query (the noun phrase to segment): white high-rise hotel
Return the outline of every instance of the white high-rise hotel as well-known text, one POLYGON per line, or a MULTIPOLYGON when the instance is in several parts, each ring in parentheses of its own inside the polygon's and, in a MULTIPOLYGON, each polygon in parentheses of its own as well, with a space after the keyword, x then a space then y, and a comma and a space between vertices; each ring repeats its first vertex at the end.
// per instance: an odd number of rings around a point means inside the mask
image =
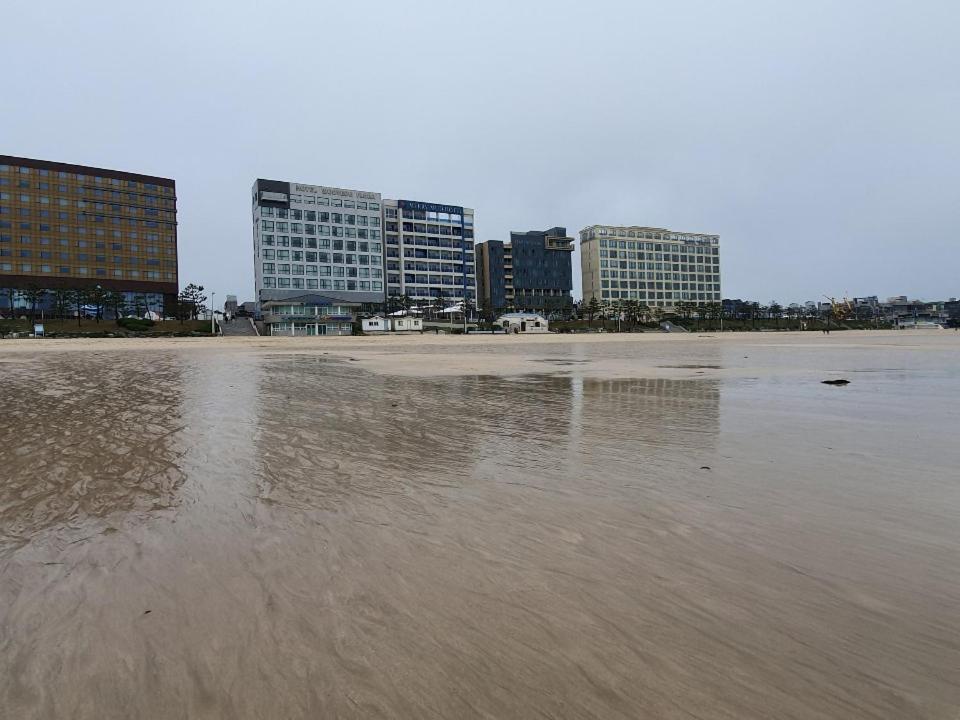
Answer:
POLYGON ((331 299, 361 303, 378 303, 384 300, 383 242, 381 222, 381 198, 380 193, 259 179, 254 182, 252 204, 256 294, 258 302, 302 296, 310 292, 318 292, 331 299))
POLYGON ((467 297, 472 303, 476 298, 476 282, 474 244, 474 212, 471 208, 417 201, 384 200, 385 253, 386 259, 387 295, 391 297, 407 296, 421 303, 441 296, 453 303, 467 297))

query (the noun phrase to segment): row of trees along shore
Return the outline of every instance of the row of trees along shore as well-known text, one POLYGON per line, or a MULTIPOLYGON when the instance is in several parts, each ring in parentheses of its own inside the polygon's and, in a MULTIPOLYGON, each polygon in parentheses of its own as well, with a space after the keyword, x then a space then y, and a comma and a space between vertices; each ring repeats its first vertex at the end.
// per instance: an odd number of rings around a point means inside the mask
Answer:
POLYGON ((651 307, 637 300, 599 300, 594 296, 580 305, 578 317, 585 318, 591 323, 596 319, 606 320, 619 318, 630 325, 658 323, 668 319, 683 325, 695 323, 698 330, 703 324, 717 328, 721 321, 754 328, 772 325, 777 329, 788 328, 852 321, 883 324, 876 309, 869 306, 857 306, 845 315, 838 315, 831 306, 821 307, 794 306, 785 307, 774 301, 766 305, 755 302, 738 302, 729 312, 721 302, 699 303, 684 301, 678 302, 670 312, 658 307, 651 307))
MULTIPOLYGON (((78 326, 83 317, 90 315, 99 323, 109 313, 115 319, 127 316, 144 317, 150 309, 145 293, 128 293, 105 289, 98 285, 88 287, 47 289, 40 286, 31 285, 20 288, 8 287, 3 289, 9 319, 14 319, 17 314, 16 302, 18 297, 26 304, 25 313, 32 323, 41 315, 59 319, 77 318, 78 326)), ((204 287, 190 283, 176 296, 164 296, 163 316, 175 318, 181 322, 198 318, 206 312, 204 287)))
MULTIPOLYGON (((562 314, 565 318, 575 314, 592 322, 596 319, 607 319, 619 317, 630 323, 637 324, 657 323, 669 317, 688 322, 694 318, 713 321, 728 317, 724 314, 722 304, 718 302, 701 305, 693 302, 679 302, 671 312, 665 312, 663 308, 649 306, 636 300, 599 300, 594 297, 576 307, 562 297, 543 297, 543 306, 536 310, 546 315, 562 314)), ((451 305, 463 303, 463 299, 439 294, 431 298, 417 300, 406 294, 387 297, 386 309, 388 313, 415 309, 423 313, 426 319, 441 317, 442 311, 451 305)), ((530 309, 523 302, 517 302, 495 309, 487 300, 482 300, 476 314, 483 320, 494 320, 499 314, 530 309)), ((762 309, 770 317, 781 317, 785 311, 775 303, 768 307, 757 306, 756 316, 760 317, 762 309)), ((472 300, 467 300, 467 310, 470 314, 475 307, 472 300)))

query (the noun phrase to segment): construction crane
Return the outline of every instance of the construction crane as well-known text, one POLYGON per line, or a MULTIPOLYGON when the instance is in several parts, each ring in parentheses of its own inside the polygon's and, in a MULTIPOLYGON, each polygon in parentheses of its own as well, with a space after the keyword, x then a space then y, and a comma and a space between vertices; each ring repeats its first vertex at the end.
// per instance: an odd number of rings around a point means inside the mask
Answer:
POLYGON ((832 315, 835 320, 840 321, 847 319, 855 314, 854 303, 847 297, 842 298, 842 301, 830 296, 824 295, 824 297, 830 301, 832 315))

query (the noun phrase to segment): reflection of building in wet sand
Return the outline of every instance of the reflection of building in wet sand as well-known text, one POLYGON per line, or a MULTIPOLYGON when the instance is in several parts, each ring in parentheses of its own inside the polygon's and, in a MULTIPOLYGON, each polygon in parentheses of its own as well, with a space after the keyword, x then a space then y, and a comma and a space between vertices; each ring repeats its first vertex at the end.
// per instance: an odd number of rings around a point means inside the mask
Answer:
POLYGON ((571 378, 532 376, 514 377, 401 378, 356 371, 356 365, 317 356, 291 356, 273 359, 260 378, 255 446, 270 493, 284 493, 286 501, 328 507, 355 493, 406 493, 425 478, 443 477, 444 484, 472 475, 476 462, 488 454, 509 465, 534 457, 547 464, 562 462, 557 445, 563 445, 570 432, 571 378))
POLYGON ((636 447, 698 449, 712 448, 719 424, 719 388, 713 381, 662 379, 606 380, 565 375, 483 376, 447 378, 401 378, 354 371, 356 366, 325 357, 293 356, 273 359, 260 378, 255 443, 269 494, 282 493, 287 502, 332 508, 354 493, 408 493, 425 478, 443 477, 444 484, 471 477, 485 479, 516 471, 542 476, 570 476, 570 467, 590 464, 598 457, 615 462, 620 455, 636 457, 636 447))
POLYGON ((652 447, 702 449, 713 445, 719 429, 719 413, 720 391, 718 383, 708 380, 683 380, 663 378, 645 378, 608 380, 582 377, 575 386, 575 422, 582 442, 596 443, 615 455, 625 451, 633 455, 638 444, 652 447))

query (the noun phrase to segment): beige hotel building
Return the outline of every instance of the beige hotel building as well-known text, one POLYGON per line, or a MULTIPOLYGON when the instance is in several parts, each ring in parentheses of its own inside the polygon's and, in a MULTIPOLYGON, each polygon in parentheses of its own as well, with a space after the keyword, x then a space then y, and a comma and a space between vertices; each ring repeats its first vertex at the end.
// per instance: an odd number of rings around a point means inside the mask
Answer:
POLYGON ((652 307, 672 308, 679 302, 709 303, 721 301, 719 245, 719 235, 679 232, 666 229, 641 226, 592 225, 580 231, 580 252, 583 298, 586 303, 594 297, 601 301, 634 300, 652 307))

